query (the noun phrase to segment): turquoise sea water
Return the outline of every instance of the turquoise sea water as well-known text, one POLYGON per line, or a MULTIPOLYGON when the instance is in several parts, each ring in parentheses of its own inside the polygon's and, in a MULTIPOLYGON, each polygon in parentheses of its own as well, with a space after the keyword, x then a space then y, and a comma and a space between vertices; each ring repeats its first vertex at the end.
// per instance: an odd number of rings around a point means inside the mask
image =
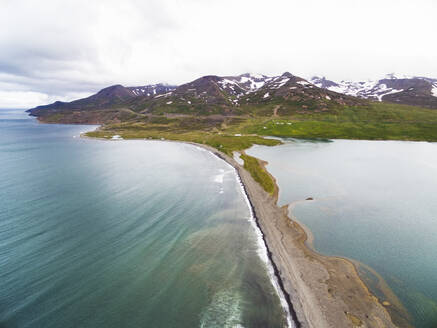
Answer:
POLYGON ((259 238, 250 219, 250 212, 232 167, 202 149, 183 144, 153 141, 101 141, 78 138, 79 132, 94 128, 89 126, 41 125, 20 111, 0 111, 0 327, 283 327, 286 323, 284 312, 259 246, 259 238))
POLYGON ((412 316, 411 320, 417 328, 437 328, 437 144, 424 142, 364 141, 338 140, 331 142, 323 142, 299 140, 287 140, 284 145, 273 147, 255 146, 246 153, 269 162, 267 169, 276 177, 280 189, 279 198, 280 205, 292 203, 296 206, 292 211, 295 217, 313 232, 313 247, 323 254, 339 256, 357 260, 371 268, 360 267, 361 273, 374 292, 383 300, 385 299, 372 269, 382 276, 412 316), (313 197, 315 201, 304 201, 309 197, 313 197))

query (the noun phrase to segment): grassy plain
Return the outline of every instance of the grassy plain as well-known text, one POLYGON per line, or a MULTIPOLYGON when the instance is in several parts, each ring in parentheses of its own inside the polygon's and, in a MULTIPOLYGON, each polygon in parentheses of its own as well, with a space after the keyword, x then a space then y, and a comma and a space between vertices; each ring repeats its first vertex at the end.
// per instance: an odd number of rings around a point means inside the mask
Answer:
MULTIPOLYGON (((262 110, 253 110, 252 114, 262 112, 263 115, 222 116, 218 115, 202 116, 192 116, 188 115, 170 116, 163 115, 140 117, 120 123, 103 125, 99 130, 87 133, 89 137, 110 138, 115 135, 119 135, 125 139, 159 139, 187 141, 211 146, 231 156, 234 151, 242 151, 256 144, 272 146, 280 144, 280 140, 264 138, 264 136, 303 138, 389 140, 437 141, 437 110, 433 110, 401 105, 382 103, 371 103, 365 107, 354 107, 334 109, 325 112, 295 111, 287 115, 266 115, 270 109, 262 110)), ((263 187, 268 193, 273 193, 274 182, 257 159, 243 154, 244 165, 252 175, 263 187)))

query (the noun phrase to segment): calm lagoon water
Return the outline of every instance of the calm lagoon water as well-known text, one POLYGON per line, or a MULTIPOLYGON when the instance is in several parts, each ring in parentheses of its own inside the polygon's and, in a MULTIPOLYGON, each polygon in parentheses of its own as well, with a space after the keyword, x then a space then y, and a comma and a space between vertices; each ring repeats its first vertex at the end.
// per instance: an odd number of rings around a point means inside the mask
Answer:
POLYGON ((265 263, 260 255, 259 239, 250 220, 250 212, 233 169, 210 153, 192 146, 174 143, 143 141, 117 141, 109 142, 77 138, 80 132, 94 128, 89 126, 41 125, 20 111, 0 111, 0 327, 283 327, 286 321, 283 309, 265 263))
POLYGON ((285 144, 275 147, 254 146, 247 153, 269 162, 267 169, 276 177, 280 189, 279 198, 280 205, 293 203, 292 214, 313 233, 313 248, 324 254, 345 257, 361 261, 360 272, 375 294, 383 300, 387 298, 387 291, 378 279, 377 274, 381 275, 412 316, 411 320, 417 328, 437 328, 437 144, 424 142, 362 141, 339 140, 328 142, 297 140, 285 140, 285 144), (315 201, 304 201, 309 197, 313 197, 315 201))

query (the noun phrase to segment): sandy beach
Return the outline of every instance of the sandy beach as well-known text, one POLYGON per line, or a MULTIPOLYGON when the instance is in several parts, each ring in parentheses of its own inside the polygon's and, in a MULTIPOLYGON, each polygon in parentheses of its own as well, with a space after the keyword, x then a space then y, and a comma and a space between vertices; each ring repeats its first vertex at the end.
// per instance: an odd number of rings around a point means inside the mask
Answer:
POLYGON ((264 235, 264 239, 276 271, 281 281, 281 286, 290 303, 290 311, 298 327, 312 327, 316 328, 329 327, 396 327, 386 309, 370 292, 359 276, 353 263, 345 259, 323 256, 315 252, 306 246, 307 235, 302 227, 296 222, 291 220, 288 215, 288 210, 286 206, 281 208, 277 206, 277 192, 272 196, 268 195, 243 167, 234 159, 211 147, 195 144, 207 149, 233 166, 237 171, 244 186, 256 217, 256 221, 264 235))

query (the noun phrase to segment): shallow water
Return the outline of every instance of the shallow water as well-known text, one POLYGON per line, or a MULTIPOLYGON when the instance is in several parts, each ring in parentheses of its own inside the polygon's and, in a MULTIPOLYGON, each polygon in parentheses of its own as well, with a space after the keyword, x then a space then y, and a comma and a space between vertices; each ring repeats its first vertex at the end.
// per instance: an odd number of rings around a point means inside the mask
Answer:
POLYGON ((437 144, 422 142, 366 141, 337 140, 332 142, 323 142, 299 140, 288 140, 284 145, 273 147, 254 146, 247 153, 269 162, 267 169, 276 177, 280 189, 279 200, 281 205, 296 202, 293 211, 294 216, 312 231, 314 238, 313 245, 316 250, 324 254, 346 257, 357 260, 370 267, 360 266, 360 272, 373 291, 383 300, 387 297, 372 269, 382 276, 413 317, 411 319, 416 327, 433 328, 437 325, 437 144), (313 196, 314 201, 301 201, 313 196))
POLYGON ((259 255, 258 238, 250 221, 250 213, 233 168, 206 151, 196 147, 175 143, 144 141, 100 141, 77 138, 80 132, 94 128, 89 126, 40 125, 20 111, 0 111, 0 327, 268 327, 283 327, 285 322, 284 312, 264 262, 259 255))

